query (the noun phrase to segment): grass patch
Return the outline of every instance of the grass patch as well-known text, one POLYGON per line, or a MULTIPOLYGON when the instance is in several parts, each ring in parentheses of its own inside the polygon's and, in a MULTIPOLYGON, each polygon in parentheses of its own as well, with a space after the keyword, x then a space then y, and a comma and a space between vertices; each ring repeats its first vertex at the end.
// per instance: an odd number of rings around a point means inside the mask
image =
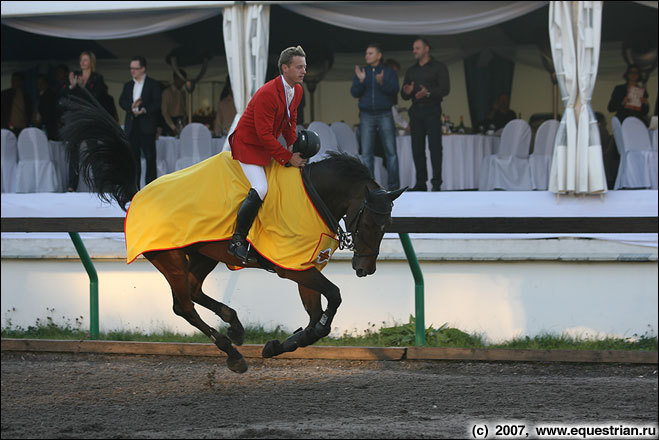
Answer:
MULTIPOLYGON (((498 344, 487 344, 481 334, 469 334, 445 324, 436 329, 431 326, 425 330, 427 347, 475 348, 539 349, 598 350, 631 350, 658 351, 658 338, 650 329, 643 335, 634 335, 628 338, 615 338, 609 337, 601 339, 583 338, 566 335, 543 334, 532 337, 520 337, 498 344)), ((345 333, 337 337, 329 336, 318 341, 315 345, 330 346, 357 346, 402 347, 415 345, 415 317, 410 316, 409 323, 376 329, 374 324, 361 332, 345 333)), ((12 325, 11 320, 7 319, 6 324, 1 333, 2 338, 77 340, 89 339, 89 332, 83 325, 83 317, 79 317, 72 321, 63 317, 64 323, 56 323, 52 316, 42 319, 37 319, 35 325, 24 328, 12 325)), ((118 330, 100 333, 99 340, 153 342, 210 343, 209 339, 201 333, 183 334, 166 329, 148 333, 136 330, 118 330)), ((273 339, 285 340, 291 333, 278 326, 274 329, 266 329, 260 325, 245 327, 245 344, 262 344, 273 339)), ((222 325, 220 331, 226 331, 226 326, 222 325)), ((49 309, 51 313, 55 310, 49 309)))

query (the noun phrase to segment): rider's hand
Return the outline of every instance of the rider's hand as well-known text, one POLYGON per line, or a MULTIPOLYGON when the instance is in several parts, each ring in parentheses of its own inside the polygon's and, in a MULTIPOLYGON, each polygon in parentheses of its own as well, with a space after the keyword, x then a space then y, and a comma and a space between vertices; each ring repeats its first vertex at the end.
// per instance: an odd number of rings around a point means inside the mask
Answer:
POLYGON ((299 152, 295 152, 292 156, 288 163, 289 163, 293 166, 300 168, 305 166, 307 162, 307 159, 302 158, 301 154, 299 152))

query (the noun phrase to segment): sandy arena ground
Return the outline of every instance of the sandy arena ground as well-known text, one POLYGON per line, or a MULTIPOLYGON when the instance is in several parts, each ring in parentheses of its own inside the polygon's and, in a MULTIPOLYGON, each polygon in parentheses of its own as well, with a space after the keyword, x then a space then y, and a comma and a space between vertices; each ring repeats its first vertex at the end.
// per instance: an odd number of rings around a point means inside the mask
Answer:
POLYGON ((657 365, 452 362, 409 361, 385 362, 248 359, 250 370, 242 375, 229 372, 222 358, 33 353, 7 353, 2 353, 1 438, 435 438, 471 438, 473 425, 478 422, 493 428, 500 421, 524 425, 529 438, 534 438, 533 426, 556 423, 578 426, 609 423, 657 426, 657 365))

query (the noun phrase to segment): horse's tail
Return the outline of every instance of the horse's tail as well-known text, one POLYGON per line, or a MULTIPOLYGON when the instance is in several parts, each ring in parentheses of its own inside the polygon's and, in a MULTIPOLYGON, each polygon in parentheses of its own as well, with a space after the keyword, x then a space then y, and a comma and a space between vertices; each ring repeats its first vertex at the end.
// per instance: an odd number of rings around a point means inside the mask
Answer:
POLYGON ((125 133, 115 120, 84 87, 78 87, 81 96, 70 94, 60 102, 65 111, 63 118, 64 124, 60 131, 61 137, 68 145, 69 157, 76 157, 70 153, 78 149, 80 175, 84 180, 101 199, 109 202, 112 196, 122 209, 126 211, 126 205, 138 191, 136 163, 125 133))

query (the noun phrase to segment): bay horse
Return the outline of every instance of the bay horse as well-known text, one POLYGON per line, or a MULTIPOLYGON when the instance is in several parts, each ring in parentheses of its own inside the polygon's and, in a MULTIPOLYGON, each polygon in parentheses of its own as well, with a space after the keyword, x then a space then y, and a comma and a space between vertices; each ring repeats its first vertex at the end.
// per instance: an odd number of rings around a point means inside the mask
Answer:
MULTIPOLYGON (((204 280, 220 261, 233 266, 266 269, 297 283, 300 297, 310 321, 284 341, 275 340, 267 341, 261 355, 268 358, 312 344, 330 333, 332 321, 342 301, 339 288, 314 267, 302 271, 285 269, 260 257, 256 263, 245 264, 227 252, 229 240, 200 242, 179 248, 144 252, 144 256, 162 273, 171 287, 173 298, 173 311, 202 332, 222 351, 227 354, 227 366, 232 371, 243 374, 247 369, 247 363, 234 345, 239 346, 244 342, 244 330, 234 309, 206 295, 202 289, 204 280), (195 303, 211 310, 229 325, 226 335, 205 323, 194 308, 195 303), (326 298, 327 308, 322 309, 321 296, 326 298)), ((359 278, 376 272, 376 262, 382 238, 391 221, 393 202, 406 188, 390 192, 380 187, 370 176, 368 169, 357 158, 334 152, 326 159, 307 165, 302 172, 306 187, 320 214, 338 236, 339 246, 353 250, 352 267, 359 278), (342 218, 346 227, 345 233, 339 223, 342 218)), ((103 200, 114 199, 125 212, 128 203, 138 191, 137 168, 126 135, 123 130, 86 90, 82 89, 82 96, 70 96, 61 101, 65 111, 61 136, 70 148, 79 148, 79 174, 103 200)))

